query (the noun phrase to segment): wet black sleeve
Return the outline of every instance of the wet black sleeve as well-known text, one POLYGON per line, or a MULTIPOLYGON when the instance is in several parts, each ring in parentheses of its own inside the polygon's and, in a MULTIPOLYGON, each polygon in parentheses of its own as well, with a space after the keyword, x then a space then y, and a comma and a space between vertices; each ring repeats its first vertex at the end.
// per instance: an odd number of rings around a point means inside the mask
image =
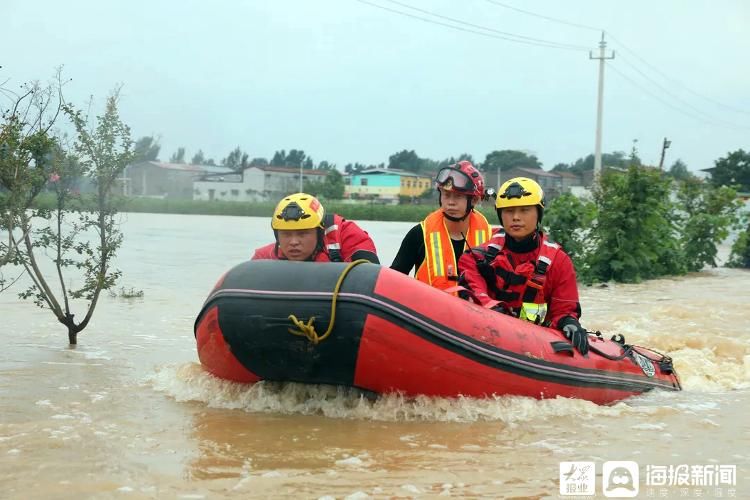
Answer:
POLYGON ((380 264, 378 256, 374 253, 370 251, 366 250, 356 250, 352 255, 351 260, 353 261, 363 259, 368 261, 374 264, 380 264))
POLYGON ((418 269, 424 260, 425 256, 424 240, 421 225, 417 224, 408 232, 404 238, 397 254, 393 262, 390 267, 395 270, 408 275, 412 269, 418 269))

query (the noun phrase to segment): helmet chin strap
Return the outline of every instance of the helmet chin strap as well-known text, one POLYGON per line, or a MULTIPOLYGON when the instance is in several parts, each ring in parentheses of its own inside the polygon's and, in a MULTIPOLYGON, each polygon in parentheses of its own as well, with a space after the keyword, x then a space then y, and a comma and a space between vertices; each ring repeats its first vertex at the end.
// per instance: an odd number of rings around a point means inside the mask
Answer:
MULTIPOLYGON (((461 222, 465 220, 470 214, 474 207, 473 206, 471 201, 473 197, 469 196, 468 199, 467 208, 465 214, 461 217, 455 217, 448 215, 444 210, 443 216, 447 219, 453 222, 461 222)), ((442 192, 440 191, 439 203, 442 204, 441 202, 442 192)))
POLYGON ((455 222, 459 222, 463 221, 468 217, 469 213, 468 211, 464 216, 460 217, 455 217, 451 216, 444 212, 444 217, 449 220, 455 222))

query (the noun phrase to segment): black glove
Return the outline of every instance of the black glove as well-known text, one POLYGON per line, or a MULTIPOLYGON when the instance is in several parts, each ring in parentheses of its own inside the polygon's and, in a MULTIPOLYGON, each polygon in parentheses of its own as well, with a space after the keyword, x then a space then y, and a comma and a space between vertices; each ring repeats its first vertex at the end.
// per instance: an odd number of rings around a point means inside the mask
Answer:
POLYGON ((499 313, 508 315, 515 316, 513 313, 511 308, 504 302, 501 302, 496 305, 490 308, 492 310, 499 313))
POLYGON ((484 259, 480 259, 482 260, 477 260, 477 268, 480 274, 484 279, 488 285, 495 285, 496 281, 496 276, 494 268, 484 259))
POLYGON ((570 316, 566 316, 559 321, 558 328, 562 331, 564 335, 578 350, 582 355, 586 355, 589 351, 588 332, 582 328, 578 320, 570 316))

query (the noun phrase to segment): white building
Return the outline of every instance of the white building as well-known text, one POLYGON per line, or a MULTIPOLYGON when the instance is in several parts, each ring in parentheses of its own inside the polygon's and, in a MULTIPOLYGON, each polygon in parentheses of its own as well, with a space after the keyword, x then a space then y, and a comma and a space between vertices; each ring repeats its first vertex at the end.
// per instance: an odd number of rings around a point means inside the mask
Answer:
POLYGON ((328 172, 324 170, 302 170, 294 167, 252 166, 239 173, 206 175, 193 183, 193 199, 209 201, 214 200, 251 202, 270 201, 275 201, 288 194, 298 192, 300 188, 300 174, 302 174, 302 182, 323 180, 328 172))

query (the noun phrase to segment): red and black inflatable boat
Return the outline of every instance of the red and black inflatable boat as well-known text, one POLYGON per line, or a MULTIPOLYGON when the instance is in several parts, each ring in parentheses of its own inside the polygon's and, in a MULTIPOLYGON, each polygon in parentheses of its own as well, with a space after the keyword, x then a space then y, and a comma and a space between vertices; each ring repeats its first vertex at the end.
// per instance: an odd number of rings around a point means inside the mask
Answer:
POLYGON ((241 382, 268 380, 349 386, 377 393, 400 392, 409 395, 486 397, 492 395, 516 395, 544 398, 565 397, 586 399, 603 405, 654 389, 680 391, 680 383, 670 358, 644 348, 590 334, 591 350, 586 358, 572 348, 561 333, 488 310, 445 293, 388 268, 370 264, 351 265, 259 260, 242 263, 225 274, 207 299, 194 324, 198 353, 204 369, 221 378, 241 382), (294 333, 290 315, 313 325, 321 335, 331 322, 334 290, 339 282, 333 325, 329 335, 317 342, 294 333))

